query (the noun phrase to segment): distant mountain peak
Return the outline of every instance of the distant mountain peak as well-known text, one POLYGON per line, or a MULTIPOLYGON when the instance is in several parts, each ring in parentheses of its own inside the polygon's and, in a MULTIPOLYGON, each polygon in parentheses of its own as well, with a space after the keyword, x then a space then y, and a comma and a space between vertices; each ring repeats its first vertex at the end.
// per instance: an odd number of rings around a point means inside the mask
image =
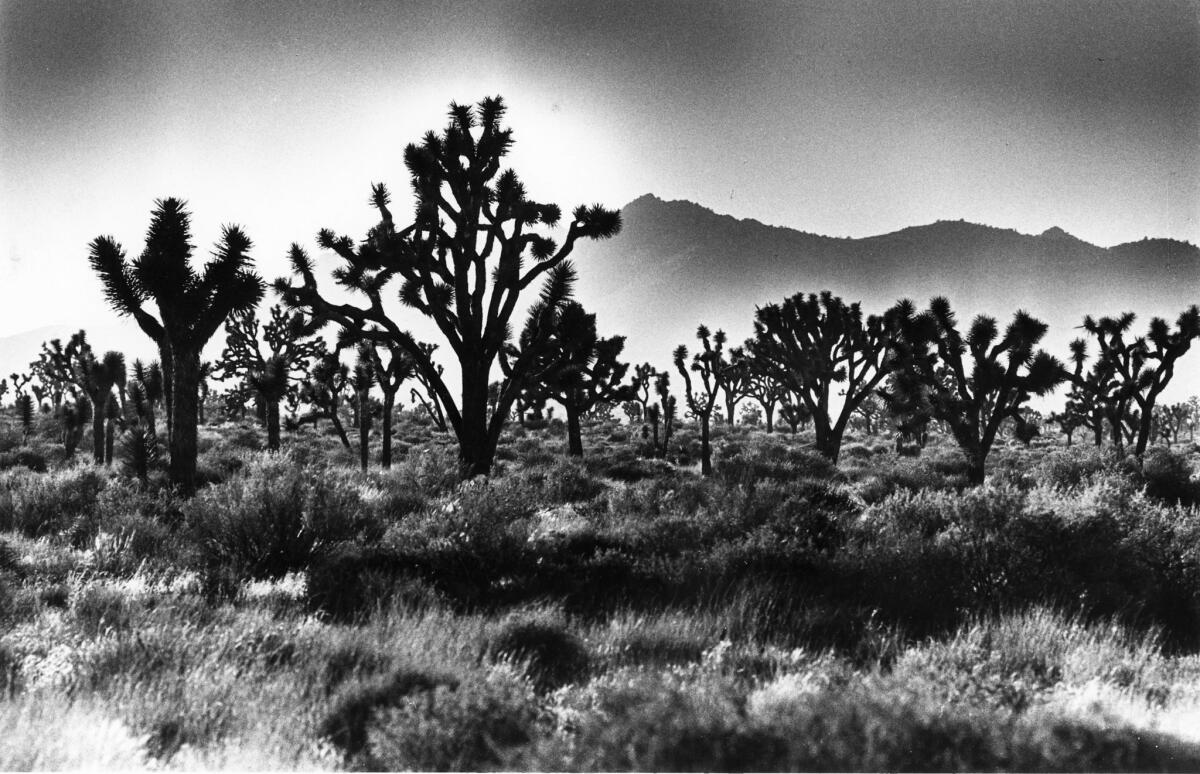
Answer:
POLYGON ((1063 239, 1078 240, 1078 238, 1057 226, 1052 226, 1040 234, 1040 237, 1054 239, 1063 239))

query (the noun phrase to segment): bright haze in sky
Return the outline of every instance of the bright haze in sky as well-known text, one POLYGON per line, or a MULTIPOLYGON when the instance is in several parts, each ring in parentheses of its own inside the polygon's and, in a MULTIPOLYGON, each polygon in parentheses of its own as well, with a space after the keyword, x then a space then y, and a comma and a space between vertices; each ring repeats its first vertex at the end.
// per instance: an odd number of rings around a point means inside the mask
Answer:
POLYGON ((286 272, 285 252, 293 240, 311 249, 321 226, 360 238, 373 222, 369 183, 386 181, 398 197, 407 190, 402 147, 444 124, 447 104, 503 94, 517 142, 510 159, 533 198, 569 207, 594 201, 616 208, 645 192, 695 201, 724 213, 835 236, 865 236, 941 219, 964 219, 1036 234, 1053 224, 1101 246, 1157 235, 1200 242, 1200 5, 1181 2, 720 2, 255 3, 2 0, 0 21, 0 337, 54 323, 85 327, 115 321, 86 262, 88 241, 110 233, 137 255, 155 198, 175 196, 189 200, 198 254, 207 254, 223 223, 240 223, 255 242, 254 257, 268 280, 286 272))

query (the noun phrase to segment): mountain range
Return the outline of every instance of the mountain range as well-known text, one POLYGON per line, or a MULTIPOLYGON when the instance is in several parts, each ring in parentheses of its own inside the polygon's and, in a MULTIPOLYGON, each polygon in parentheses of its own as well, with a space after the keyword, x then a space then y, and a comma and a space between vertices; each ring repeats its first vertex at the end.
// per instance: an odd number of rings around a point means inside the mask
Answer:
MULTIPOLYGON (((1083 334, 1078 328, 1085 315, 1104 316, 1132 310, 1139 316, 1134 328, 1143 333, 1153 315, 1173 321, 1189 304, 1200 303, 1200 247, 1171 239, 1147 239, 1106 248, 1088 243, 1056 227, 1035 235, 963 221, 943 221, 864 238, 830 237, 723 215, 689 201, 666 201, 647 193, 622 207, 623 230, 610 240, 580 244, 574 254, 580 277, 577 297, 597 315, 602 335, 625 334, 627 360, 669 367, 672 349, 679 344, 694 345, 697 325, 724 329, 734 345, 751 335, 755 308, 800 292, 831 291, 848 301, 860 301, 866 313, 880 313, 900 298, 910 298, 923 309, 934 295, 946 295, 964 326, 979 313, 991 314, 1003 326, 1019 308, 1028 311, 1051 326, 1042 346, 1065 360, 1068 341, 1083 334)), ((1192 351, 1179 364, 1174 400, 1200 391, 1200 355, 1192 351)))
MULTIPOLYGON (((880 313, 899 298, 910 298, 923 308, 934 295, 947 295, 964 326, 978 313, 991 314, 1003 324, 1022 308, 1051 325, 1042 346, 1064 360, 1084 315, 1112 315, 1128 310, 1137 313, 1136 329, 1143 333, 1153 315, 1173 321, 1189 304, 1200 303, 1200 247, 1169 239, 1147 239, 1106 248, 1091 244, 1054 227, 1035 235, 962 221, 943 221, 864 238, 830 237, 723 215, 689 201, 667 201, 647 193, 622 207, 623 230, 611 240, 580 243, 572 257, 579 271, 577 298, 597 314, 601 335, 626 335, 625 361, 650 362, 660 369, 671 368, 671 353, 679 343, 693 347, 698 324, 725 330, 734 345, 751 335, 755 308, 796 293, 830 290, 848 301, 860 301, 866 313, 880 313)), ((25 369, 37 356, 41 342, 56 337, 66 339, 76 328, 63 325, 0 338, 0 376, 25 369)), ((130 320, 88 327, 89 339, 97 350, 124 350, 128 359, 156 357, 151 343, 130 320)), ((1181 361, 1166 399, 1177 400, 1200 392, 1200 349, 1199 345, 1181 361)), ((218 332, 205 354, 218 356, 224 337, 218 332)), ((436 340, 436 331, 415 329, 420 335, 436 340)))

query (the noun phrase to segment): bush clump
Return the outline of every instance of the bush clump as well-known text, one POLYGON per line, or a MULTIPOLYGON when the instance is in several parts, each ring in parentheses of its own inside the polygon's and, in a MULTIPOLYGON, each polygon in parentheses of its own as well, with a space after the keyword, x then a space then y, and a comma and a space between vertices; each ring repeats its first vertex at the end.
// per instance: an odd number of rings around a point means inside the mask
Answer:
POLYGON ((587 647, 577 636, 570 632, 561 617, 546 613, 517 614, 503 622, 498 632, 491 638, 487 649, 492 658, 509 661, 523 667, 537 689, 543 692, 586 679, 590 670, 591 662, 587 647))

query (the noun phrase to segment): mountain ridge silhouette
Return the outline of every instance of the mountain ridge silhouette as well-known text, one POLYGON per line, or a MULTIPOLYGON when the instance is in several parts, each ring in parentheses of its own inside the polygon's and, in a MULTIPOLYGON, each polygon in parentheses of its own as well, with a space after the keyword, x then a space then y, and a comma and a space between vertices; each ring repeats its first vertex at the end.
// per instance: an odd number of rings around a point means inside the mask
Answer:
MULTIPOLYGON (((991 314, 1003 325, 1021 308, 1051 325, 1043 346, 1062 360, 1085 315, 1112 315, 1128 310, 1138 314, 1135 330, 1143 332, 1154 315, 1172 322, 1189 305, 1200 301, 1200 247, 1176 240, 1152 237, 1107 248, 1091 244, 1055 226, 1037 235, 961 220, 941 220, 868 237, 832 237, 723 214, 687 200, 667 200, 645 193, 622 207, 623 231, 611 240, 578 245, 575 256, 580 276, 577 296, 597 317, 602 335, 627 335, 626 358, 633 362, 650 361, 660 368, 669 367, 671 350, 678 344, 694 345, 696 325, 725 329, 734 345, 751 335, 755 307, 798 293, 828 290, 848 301, 860 301, 866 313, 880 313, 900 298, 910 298, 922 309, 933 296, 946 295, 964 325, 979 313, 991 314)), ((1200 382, 1199 356, 1190 353, 1180 364, 1184 381, 1200 382)))

